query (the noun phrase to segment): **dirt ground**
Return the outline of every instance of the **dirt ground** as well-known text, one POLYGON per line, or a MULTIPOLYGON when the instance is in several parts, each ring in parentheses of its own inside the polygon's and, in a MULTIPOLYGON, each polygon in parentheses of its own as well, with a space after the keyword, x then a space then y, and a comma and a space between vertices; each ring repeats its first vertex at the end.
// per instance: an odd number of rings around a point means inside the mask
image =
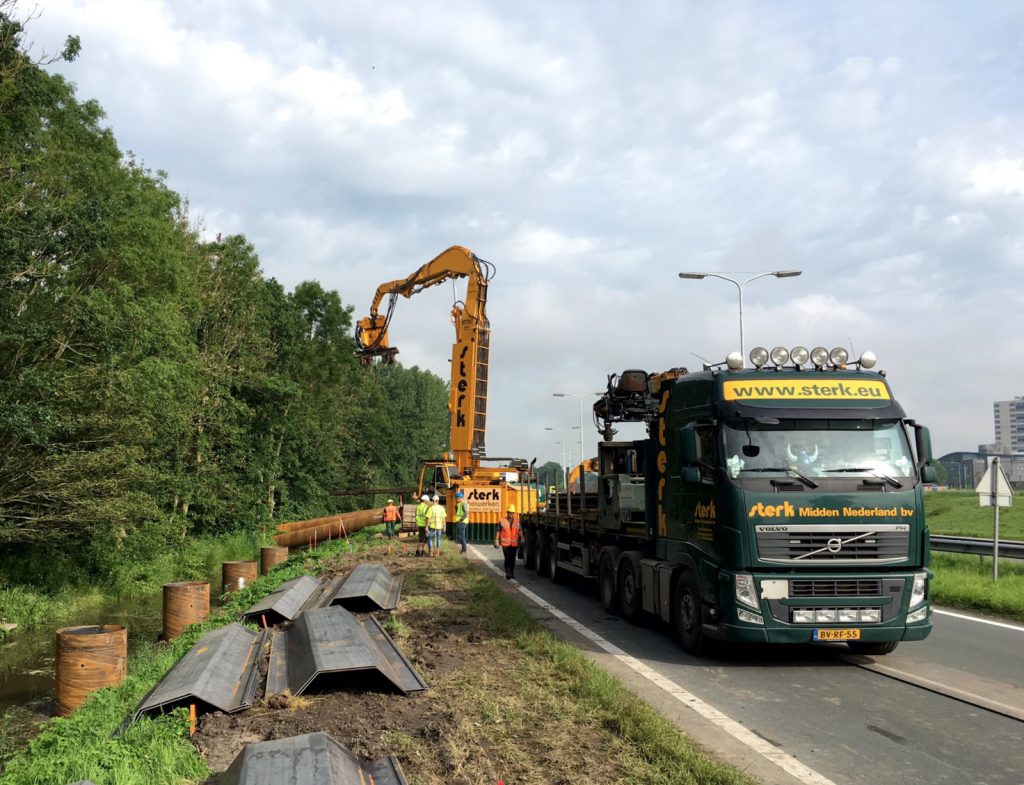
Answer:
POLYGON ((405 574, 401 600, 393 618, 388 612, 376 615, 430 688, 408 696, 355 689, 267 702, 234 716, 218 713, 202 717, 194 742, 214 772, 224 771, 246 743, 324 730, 365 760, 394 753, 411 784, 479 785, 504 779, 506 785, 624 782, 624 772, 613 752, 622 742, 564 693, 553 668, 529 661, 493 620, 494 603, 485 601, 487 578, 467 563, 450 542, 440 560, 413 557, 414 545, 402 543, 388 556, 385 545, 337 558, 327 569, 344 574, 362 560, 383 564, 392 572, 405 574))

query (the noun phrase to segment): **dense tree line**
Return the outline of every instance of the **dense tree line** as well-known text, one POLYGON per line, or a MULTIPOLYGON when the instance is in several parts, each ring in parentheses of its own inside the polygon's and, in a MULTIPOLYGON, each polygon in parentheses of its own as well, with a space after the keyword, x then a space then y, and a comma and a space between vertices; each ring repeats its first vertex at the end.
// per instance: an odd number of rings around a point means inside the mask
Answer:
MULTIPOLYGON (((363 370, 354 359, 351 308, 316 282, 303 283, 290 292, 262 275, 256 250, 240 235, 207 243, 191 225, 182 199, 166 186, 165 178, 121 152, 97 102, 77 100, 73 86, 29 55, 11 0, 0 0, 0 548, 40 552, 77 548, 101 570, 106 553, 169 546, 192 532, 256 531, 276 520, 317 515, 331 511, 330 489, 414 483, 418 460, 439 455, 447 440, 446 385, 428 372, 395 366, 363 370)), ((61 58, 76 57, 78 42, 70 38, 61 58)), ((364 498, 334 504, 367 504, 364 498)))

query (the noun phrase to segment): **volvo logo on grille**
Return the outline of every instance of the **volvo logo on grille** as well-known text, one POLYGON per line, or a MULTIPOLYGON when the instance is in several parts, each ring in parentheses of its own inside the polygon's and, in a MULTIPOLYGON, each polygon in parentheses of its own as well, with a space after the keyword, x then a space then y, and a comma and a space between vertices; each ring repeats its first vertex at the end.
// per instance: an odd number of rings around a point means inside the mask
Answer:
POLYGON ((827 548, 830 553, 836 553, 840 552, 843 546, 843 543, 841 539, 837 537, 829 539, 826 545, 827 548))

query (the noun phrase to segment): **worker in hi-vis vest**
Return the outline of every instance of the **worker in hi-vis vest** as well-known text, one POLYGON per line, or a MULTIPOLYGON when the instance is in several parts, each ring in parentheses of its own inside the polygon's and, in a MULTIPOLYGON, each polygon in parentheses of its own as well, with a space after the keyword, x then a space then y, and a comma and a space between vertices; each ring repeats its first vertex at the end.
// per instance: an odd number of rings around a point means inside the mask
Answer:
POLYGON ((390 540, 395 534, 395 525, 399 520, 399 512, 392 499, 389 499, 386 506, 383 511, 383 522, 385 523, 387 536, 390 540))
POLYGON ((447 513, 444 507, 440 503, 440 499, 438 495, 434 495, 432 499, 433 503, 427 513, 428 540, 432 556, 436 558, 440 555, 441 543, 445 531, 447 513))
POLYGON ((415 518, 418 536, 416 556, 424 556, 427 544, 427 514, 430 508, 429 497, 424 493, 416 509, 415 518))
POLYGON ((515 504, 509 504, 505 516, 500 520, 493 546, 502 548, 504 558, 505 580, 512 580, 514 576, 515 563, 521 541, 521 531, 515 504))
POLYGON ((463 491, 459 491, 456 495, 456 501, 455 518, 457 539, 460 544, 460 549, 462 553, 467 553, 467 529, 469 518, 469 505, 465 500, 463 491))

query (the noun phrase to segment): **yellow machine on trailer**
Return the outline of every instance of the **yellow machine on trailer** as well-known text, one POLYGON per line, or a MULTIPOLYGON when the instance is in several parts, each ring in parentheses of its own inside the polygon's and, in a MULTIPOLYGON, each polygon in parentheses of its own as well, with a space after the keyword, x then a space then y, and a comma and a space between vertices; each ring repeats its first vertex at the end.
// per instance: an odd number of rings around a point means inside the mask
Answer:
POLYGON ((456 336, 452 349, 449 409, 450 423, 450 453, 443 458, 425 462, 421 469, 418 493, 437 493, 443 497, 450 521, 454 520, 455 492, 462 490, 470 507, 470 540, 486 541, 493 537, 494 527, 509 504, 515 504, 519 512, 534 511, 537 506, 537 489, 531 482, 531 467, 524 460, 485 457, 485 441, 490 355, 490 327, 486 314, 487 290, 496 268, 463 246, 452 246, 406 278, 388 282, 378 287, 368 316, 357 321, 356 332, 360 362, 367 366, 377 358, 386 363, 394 363, 398 349, 390 345, 388 331, 398 297, 409 298, 429 287, 463 278, 468 279, 465 298, 454 303, 451 310, 456 336), (380 311, 386 297, 386 312, 380 311), (485 461, 500 463, 488 466, 485 461))

